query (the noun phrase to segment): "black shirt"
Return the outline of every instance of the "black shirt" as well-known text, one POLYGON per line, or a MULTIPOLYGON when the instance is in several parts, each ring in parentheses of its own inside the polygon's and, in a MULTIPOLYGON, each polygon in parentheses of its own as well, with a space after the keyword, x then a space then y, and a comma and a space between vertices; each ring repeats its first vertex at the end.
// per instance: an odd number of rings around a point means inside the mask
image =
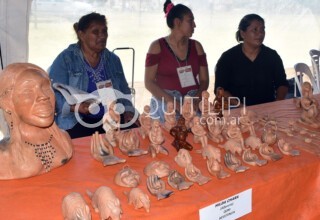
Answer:
POLYGON ((216 65, 215 78, 215 92, 217 87, 221 87, 230 92, 234 97, 238 97, 243 104, 245 96, 245 105, 252 105, 275 101, 276 91, 279 86, 288 86, 288 84, 283 64, 281 59, 277 52, 263 45, 261 46, 261 50, 254 61, 249 60, 242 51, 242 44, 239 44, 223 53, 216 65))

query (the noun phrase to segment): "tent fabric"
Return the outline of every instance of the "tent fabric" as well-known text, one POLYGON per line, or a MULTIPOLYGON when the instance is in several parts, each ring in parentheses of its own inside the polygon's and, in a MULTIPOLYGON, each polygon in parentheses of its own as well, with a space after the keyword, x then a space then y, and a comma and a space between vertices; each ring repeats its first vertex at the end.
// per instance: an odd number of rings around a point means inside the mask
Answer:
POLYGON ((29 21, 29 17, 31 8, 31 4, 32 0, 23 0, 25 1, 17 0, 0 0, 0 37, 1 51, 4 68, 6 65, 16 62, 28 62, 28 41, 29 21))

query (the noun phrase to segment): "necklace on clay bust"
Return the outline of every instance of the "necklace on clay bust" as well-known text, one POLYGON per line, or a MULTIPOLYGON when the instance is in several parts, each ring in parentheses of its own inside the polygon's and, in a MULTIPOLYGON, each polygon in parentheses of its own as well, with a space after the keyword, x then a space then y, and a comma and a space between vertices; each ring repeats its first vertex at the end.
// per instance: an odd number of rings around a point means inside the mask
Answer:
POLYGON ((51 143, 53 136, 52 134, 51 134, 48 141, 44 143, 38 144, 34 144, 30 142, 26 141, 25 142, 28 146, 32 146, 34 148, 34 152, 36 156, 41 162, 44 167, 45 167, 45 171, 48 172, 50 171, 53 164, 53 159, 55 158, 56 150, 54 146, 51 143))

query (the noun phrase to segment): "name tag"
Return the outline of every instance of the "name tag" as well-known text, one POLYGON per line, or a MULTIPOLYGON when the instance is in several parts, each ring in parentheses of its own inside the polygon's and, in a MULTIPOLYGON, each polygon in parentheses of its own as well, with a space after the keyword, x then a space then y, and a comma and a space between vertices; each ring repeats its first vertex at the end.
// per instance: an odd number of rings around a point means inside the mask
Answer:
POLYGON ((245 215, 251 212, 252 212, 252 189, 247 190, 235 195, 220 201, 216 203, 206 207, 199 210, 200 220, 210 220, 214 219, 219 220, 231 220, 236 219, 245 215))
POLYGON ((178 74, 181 87, 183 88, 196 85, 195 78, 194 78, 191 65, 186 66, 177 68, 177 72, 178 74))

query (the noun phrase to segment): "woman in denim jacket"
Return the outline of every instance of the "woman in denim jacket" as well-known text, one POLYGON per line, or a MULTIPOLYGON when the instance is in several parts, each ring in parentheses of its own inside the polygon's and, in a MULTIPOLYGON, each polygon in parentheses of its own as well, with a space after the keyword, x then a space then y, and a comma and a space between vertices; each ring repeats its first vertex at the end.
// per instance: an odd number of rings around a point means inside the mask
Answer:
MULTIPOLYGON (((118 110, 121 114, 123 128, 130 126, 135 122, 138 115, 131 103, 131 91, 125 78, 121 62, 118 56, 111 52, 106 47, 106 43, 108 35, 107 23, 105 16, 97 13, 90 13, 80 18, 79 22, 73 24, 78 37, 78 43, 69 45, 69 47, 60 53, 51 66, 49 71, 49 75, 53 84, 57 83, 67 85, 83 91, 101 96, 102 94, 97 92, 97 88, 112 88, 114 98, 123 105, 117 105, 118 110)), ((102 122, 102 118, 105 112, 106 108, 101 104, 92 109, 92 102, 85 101, 75 105, 69 105, 63 95, 57 90, 55 90, 56 100, 56 122, 60 128, 66 130, 72 138, 91 135, 96 131, 103 133, 102 122)))

